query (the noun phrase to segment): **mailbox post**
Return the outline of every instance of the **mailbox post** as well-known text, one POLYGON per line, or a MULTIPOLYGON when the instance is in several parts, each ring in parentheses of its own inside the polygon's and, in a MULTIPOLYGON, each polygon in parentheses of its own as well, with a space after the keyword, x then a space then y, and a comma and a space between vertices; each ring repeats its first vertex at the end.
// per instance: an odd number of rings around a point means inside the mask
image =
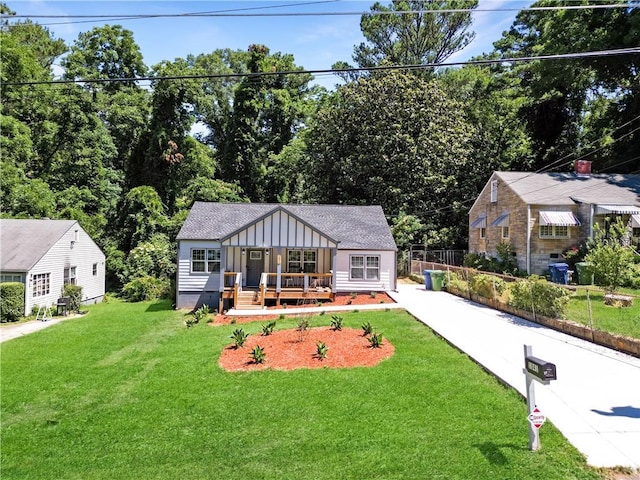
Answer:
MULTIPOLYGON (((523 370, 526 380, 527 406, 528 416, 532 415, 536 409, 535 392, 535 385, 534 381, 545 385, 549 385, 550 381, 557 379, 556 368, 555 364, 543 360, 533 356, 531 345, 524 345, 525 368, 523 370)), ((540 441, 538 428, 531 422, 529 422, 529 449, 534 451, 539 450, 541 445, 540 441)))

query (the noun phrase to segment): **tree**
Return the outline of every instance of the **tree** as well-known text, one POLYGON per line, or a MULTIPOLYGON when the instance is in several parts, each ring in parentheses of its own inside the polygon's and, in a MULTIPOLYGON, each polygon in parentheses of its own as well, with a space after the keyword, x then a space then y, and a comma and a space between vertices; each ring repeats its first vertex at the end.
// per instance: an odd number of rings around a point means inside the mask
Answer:
POLYGON ((292 55, 269 54, 269 49, 262 45, 250 45, 249 52, 248 69, 250 73, 237 88, 233 101, 233 110, 222 130, 218 132, 216 145, 220 162, 222 178, 230 183, 236 181, 252 201, 275 201, 279 192, 266 181, 269 155, 277 155, 295 136, 311 112, 312 91, 308 85, 312 77, 307 74, 285 75, 269 75, 274 72, 301 70, 301 67, 296 66, 292 55))
MULTIPOLYGON (((440 63, 456 52, 466 47, 473 40, 475 33, 468 31, 472 21, 470 12, 435 13, 443 9, 472 9, 477 7, 477 0, 394 0, 386 7, 377 1, 370 9, 372 13, 363 15, 360 24, 361 31, 367 40, 354 48, 353 59, 359 67, 370 67, 380 65, 384 63, 398 65, 418 65, 428 63, 440 63), (414 13, 387 14, 389 12, 402 12, 404 11, 418 11, 414 13)), ((345 68, 349 65, 341 61, 333 68, 345 68)))
POLYGON ((594 237, 587 244, 588 252, 584 260, 593 264, 596 282, 610 292, 616 291, 622 284, 633 263, 634 254, 629 241, 629 233, 623 221, 619 217, 603 228, 599 224, 594 225, 594 237))
POLYGON ((80 33, 70 50, 69 55, 63 60, 62 65, 65 69, 65 78, 72 79, 104 80, 113 79, 131 79, 129 80, 99 84, 92 83, 87 86, 90 90, 102 90, 112 93, 120 89, 128 87, 136 87, 135 78, 144 75, 146 70, 141 52, 133 37, 133 33, 119 25, 106 25, 101 27, 97 27, 88 32, 80 33))
MULTIPOLYGON (((526 62, 516 64, 509 70, 527 98, 520 110, 521 118, 526 122, 537 158, 532 168, 541 168, 572 154, 590 153, 594 148, 607 146, 611 139, 609 135, 613 124, 621 125, 640 114, 638 71, 640 62, 638 54, 623 55, 603 55, 582 59, 526 62), (583 121, 592 111, 597 114, 587 122, 588 129, 583 128, 583 121), (604 115, 604 122, 596 120, 604 115)), ((637 46, 640 23, 640 9, 633 6, 626 8, 540 11, 522 11, 512 26, 494 45, 497 53, 505 57, 548 55, 624 48, 637 46)), ((595 158, 607 158, 613 152, 621 152, 622 158, 617 158, 618 164, 627 159, 632 159, 638 143, 637 136, 627 136, 618 149, 603 149, 595 158), (630 154, 624 153, 627 145, 634 148, 630 154)), ((532 6, 574 6, 576 2, 570 1, 540 0, 532 6)), ((556 169, 566 169, 566 163, 557 163, 556 169)))
POLYGON ((433 82, 426 82, 406 73, 395 72, 361 80, 342 86, 320 110, 307 137, 310 160, 305 170, 310 199, 322 203, 380 204, 388 215, 394 217, 403 212, 417 217, 428 230, 442 231, 443 236, 428 239, 429 243, 449 246, 466 244, 467 209, 466 198, 461 196, 461 187, 468 180, 466 172, 471 158, 470 140, 473 136, 473 128, 466 120, 460 105, 449 97, 433 82))
POLYGON ((121 237, 121 251, 128 252, 142 242, 150 240, 153 235, 157 233, 162 233, 168 221, 164 207, 158 194, 151 186, 141 186, 131 189, 124 197, 122 203, 118 209, 120 213, 121 237))

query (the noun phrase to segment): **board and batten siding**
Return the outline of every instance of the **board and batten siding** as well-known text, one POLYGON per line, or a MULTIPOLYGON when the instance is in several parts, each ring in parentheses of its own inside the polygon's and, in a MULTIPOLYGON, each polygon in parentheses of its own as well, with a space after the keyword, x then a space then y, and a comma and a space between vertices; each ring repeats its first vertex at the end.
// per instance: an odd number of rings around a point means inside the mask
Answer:
POLYGON ((327 248, 336 247, 336 243, 324 234, 312 228, 302 221, 282 210, 278 210, 222 240, 222 244, 226 246, 253 247, 265 248, 272 247, 305 248, 327 248))
POLYGON ((396 252, 392 251, 373 251, 351 250, 339 250, 337 253, 336 266, 336 292, 366 291, 381 291, 392 290, 396 288, 396 252), (366 256, 375 255, 380 257, 380 278, 376 280, 368 280, 360 279, 356 280, 350 279, 350 257, 353 255, 364 255, 366 256))
POLYGON ((32 268, 28 273, 25 288, 25 314, 29 314, 34 306, 54 306, 63 293, 65 268, 76 267, 76 285, 82 286, 82 295, 83 303, 94 303, 102 300, 105 293, 105 256, 88 234, 77 224, 76 224, 63 235, 51 248, 32 268), (34 275, 50 273, 50 285, 49 294, 37 297, 33 296, 33 280, 34 275), (94 263, 96 267, 96 275, 92 274, 94 263))

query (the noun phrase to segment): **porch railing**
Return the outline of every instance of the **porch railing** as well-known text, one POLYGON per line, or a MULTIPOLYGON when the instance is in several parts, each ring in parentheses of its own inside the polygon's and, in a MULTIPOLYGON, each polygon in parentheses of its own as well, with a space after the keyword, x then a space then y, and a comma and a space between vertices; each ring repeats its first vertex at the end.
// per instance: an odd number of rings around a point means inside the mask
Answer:
POLYGON ((280 288, 278 288, 278 273, 264 273, 264 283, 265 289, 275 289, 279 294, 282 289, 302 289, 305 293, 311 288, 332 288, 332 273, 280 273, 280 288))

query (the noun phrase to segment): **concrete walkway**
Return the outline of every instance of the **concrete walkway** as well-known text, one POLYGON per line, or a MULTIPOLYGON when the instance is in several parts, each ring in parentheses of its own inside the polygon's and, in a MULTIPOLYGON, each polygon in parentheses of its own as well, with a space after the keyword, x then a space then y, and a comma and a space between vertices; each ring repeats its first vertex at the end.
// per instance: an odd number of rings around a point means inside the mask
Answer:
POLYGON ((82 315, 71 314, 66 316, 54 317, 46 321, 34 320, 23 322, 16 324, 7 324, 0 327, 0 343, 32 333, 54 325, 66 320, 81 317, 82 315))
MULTIPOLYGON (((405 308, 414 316, 524 396, 525 388, 523 345, 531 345, 535 356, 556 364, 558 379, 548 386, 536 385, 536 398, 538 407, 575 447, 585 455, 589 464, 598 467, 628 467, 640 472, 640 359, 593 344, 443 292, 426 291, 422 285, 400 284, 398 292, 389 293, 399 304, 352 306, 351 309, 405 308)), ((0 341, 6 341, 56 324, 72 316, 55 318, 46 322, 34 321, 0 328, 0 341)), ((234 315, 285 314, 348 310, 349 306, 335 307, 247 311, 234 311, 234 315)), ((541 428, 541 443, 544 450, 544 427, 541 428)), ((519 420, 526 429, 526 416, 519 420)))
MULTIPOLYGON (((590 465, 598 467, 611 467, 620 466, 640 470, 640 359, 593 344, 443 292, 426 291, 422 285, 404 284, 391 296, 417 318, 510 386, 525 396, 524 356, 523 345, 531 345, 535 356, 556 364, 558 379, 547 386, 536 384, 536 403, 541 411, 586 458, 590 465)), ((544 450, 544 426, 539 436, 544 450)), ((527 421, 525 417, 513 421, 521 421, 524 429, 527 421)))

